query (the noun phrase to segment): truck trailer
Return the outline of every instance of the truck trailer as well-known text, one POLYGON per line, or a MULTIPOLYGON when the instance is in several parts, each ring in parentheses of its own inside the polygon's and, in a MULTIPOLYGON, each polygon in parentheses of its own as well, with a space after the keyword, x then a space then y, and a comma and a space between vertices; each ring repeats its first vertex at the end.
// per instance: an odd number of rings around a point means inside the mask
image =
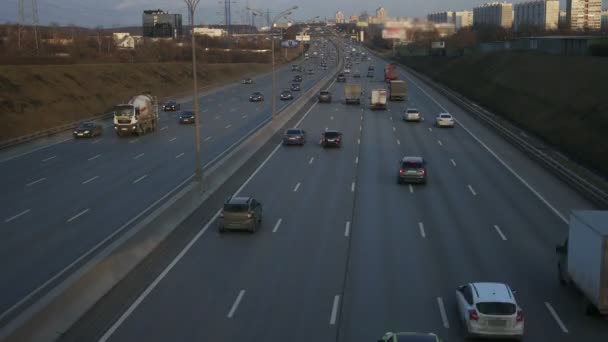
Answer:
POLYGON ((405 101, 407 97, 407 85, 405 81, 401 80, 392 80, 389 84, 389 89, 390 93, 389 98, 392 101, 405 101))
POLYGON ((344 92, 345 104, 360 104, 360 100, 362 92, 362 89, 360 84, 354 83, 347 83, 344 88, 344 92))
POLYGON ((387 107, 387 91, 384 89, 373 89, 370 93, 370 109, 381 109, 385 110, 387 107))
POLYGON ((156 131, 159 119, 157 99, 150 94, 142 94, 133 97, 125 104, 119 104, 114 107, 114 116, 113 120, 115 132, 118 136, 129 135, 142 135, 147 133, 156 131))

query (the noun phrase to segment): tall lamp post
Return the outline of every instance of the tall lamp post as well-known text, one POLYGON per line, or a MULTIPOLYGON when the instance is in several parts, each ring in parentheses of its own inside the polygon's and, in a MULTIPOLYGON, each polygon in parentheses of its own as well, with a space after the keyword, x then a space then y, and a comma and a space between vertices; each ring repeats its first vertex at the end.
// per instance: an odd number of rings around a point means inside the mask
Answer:
POLYGON ((203 180, 203 174, 201 156, 201 143, 200 118, 198 100, 197 72, 195 39, 194 30, 194 16, 197 5, 199 4, 200 0, 184 0, 188 8, 191 27, 192 64, 193 80, 193 109, 195 116, 195 139, 196 155, 195 160, 196 164, 195 169, 195 179, 199 181, 202 188, 203 180))
MULTIPOLYGON (((274 26, 277 21, 282 18, 289 16, 292 12, 298 8, 298 6, 294 6, 290 8, 281 12, 270 21, 271 38, 271 42, 272 74, 272 119, 274 120, 276 113, 276 86, 275 63, 275 51, 274 26)), ((248 10, 250 10, 258 15, 265 15, 262 11, 257 10, 247 7, 248 10)))

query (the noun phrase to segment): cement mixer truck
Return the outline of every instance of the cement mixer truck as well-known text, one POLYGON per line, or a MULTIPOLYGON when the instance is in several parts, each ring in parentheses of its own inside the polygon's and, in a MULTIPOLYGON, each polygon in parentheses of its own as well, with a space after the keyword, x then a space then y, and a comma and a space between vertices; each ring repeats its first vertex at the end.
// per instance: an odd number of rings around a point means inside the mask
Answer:
POLYGON ((142 135, 147 133, 156 131, 159 119, 158 106, 156 97, 146 93, 135 96, 129 100, 127 104, 119 104, 114 107, 114 127, 115 131, 118 136, 142 135))

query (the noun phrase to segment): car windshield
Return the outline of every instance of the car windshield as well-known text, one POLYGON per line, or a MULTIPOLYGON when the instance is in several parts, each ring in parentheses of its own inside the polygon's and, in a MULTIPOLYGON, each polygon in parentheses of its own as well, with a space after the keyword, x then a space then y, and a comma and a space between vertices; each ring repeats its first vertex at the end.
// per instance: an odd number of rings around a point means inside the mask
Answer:
POLYGON ((133 112, 133 107, 131 106, 117 106, 115 109, 115 116, 132 116, 133 112))
POLYGON ((95 124, 93 123, 88 122, 86 123, 81 123, 79 126, 79 128, 88 129, 90 129, 95 127, 95 124))
POLYGON ((248 211, 249 207, 248 204, 239 204, 225 203, 224 206, 224 212, 244 212, 248 211))
POLYGON ((322 91, 321 90, 320 95, 329 95, 329 92, 327 91, 322 91))
POLYGON ((441 114, 440 117, 443 118, 447 119, 451 118, 451 115, 449 114, 441 114))
POLYGON ((481 302, 477 304, 477 310, 481 313, 487 315, 513 315, 516 311, 516 305, 511 303, 497 302, 481 302))
POLYGON ((418 113, 418 110, 414 109, 409 109, 408 108, 407 113, 418 113))
POLYGON ((194 113, 189 111, 185 111, 187 112, 183 112, 182 111, 181 116, 187 117, 190 116, 194 116, 194 113))
POLYGON ((326 132, 324 133, 326 138, 335 138, 340 136, 340 133, 336 132, 326 132))
POLYGON ((415 161, 404 161, 406 162, 402 162, 402 168, 405 169, 418 169, 423 168, 423 166, 421 162, 415 161))
POLYGON ((287 134, 290 135, 297 135, 301 134, 301 130, 293 129, 291 129, 287 131, 287 134))
POLYGON ((256 92, 251 95, 253 96, 258 96, 262 94, 258 92, 257 92, 256 92))

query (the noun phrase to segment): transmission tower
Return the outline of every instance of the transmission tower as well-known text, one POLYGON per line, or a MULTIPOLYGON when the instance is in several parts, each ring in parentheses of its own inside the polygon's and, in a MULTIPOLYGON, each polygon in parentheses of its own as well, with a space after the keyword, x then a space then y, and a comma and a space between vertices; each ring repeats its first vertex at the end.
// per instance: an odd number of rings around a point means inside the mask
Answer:
POLYGON ((33 35, 36 54, 40 53, 39 52, 38 29, 39 20, 37 0, 18 0, 18 47, 20 51, 25 41, 25 39, 22 43, 22 36, 24 32, 24 27, 31 27, 33 35))

